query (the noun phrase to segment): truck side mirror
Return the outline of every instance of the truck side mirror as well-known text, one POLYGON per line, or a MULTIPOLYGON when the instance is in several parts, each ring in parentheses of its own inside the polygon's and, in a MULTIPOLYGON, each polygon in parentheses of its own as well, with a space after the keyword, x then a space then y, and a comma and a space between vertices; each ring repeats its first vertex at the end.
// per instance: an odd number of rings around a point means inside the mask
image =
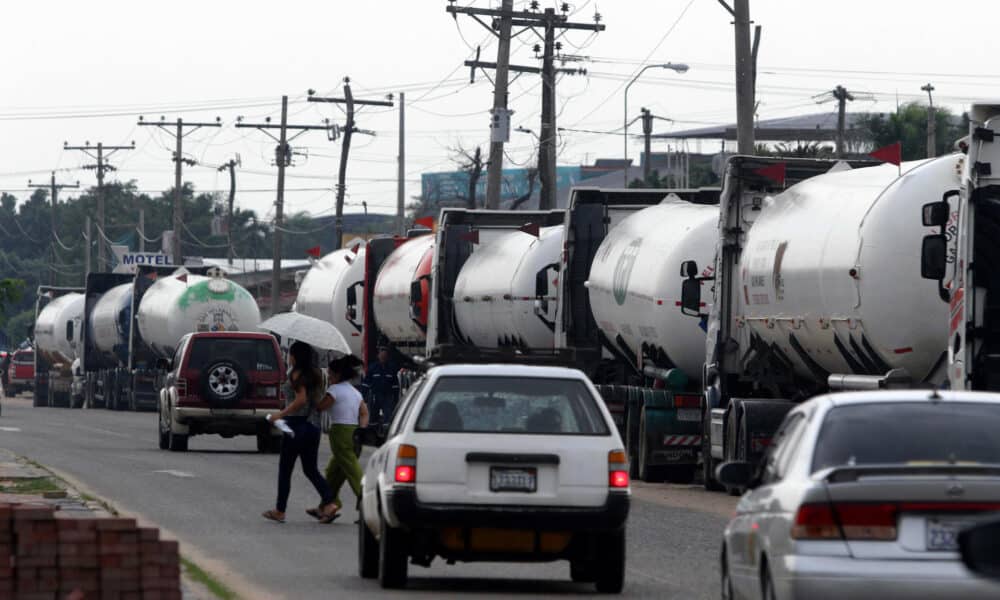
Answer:
POLYGON ((698 270, 696 261, 690 260, 681 263, 681 267, 680 272, 681 277, 693 278, 697 277, 698 270))
POLYGON ((410 289, 410 299, 411 303, 416 304, 422 300, 422 281, 420 279, 411 282, 410 289))
POLYGON ((701 302, 701 281, 693 278, 687 278, 682 281, 681 300, 681 305, 682 313, 689 316, 700 316, 701 302))
POLYGON ((74 337, 74 323, 72 320, 68 320, 66 326, 66 340, 73 343, 74 337))
POLYGON ((347 290, 347 306, 355 306, 357 303, 357 292, 355 286, 350 286, 347 290))
POLYGON ((171 371, 173 367, 172 361, 165 358, 161 358, 156 361, 156 365, 159 370, 164 371, 171 371))
POLYGON ((921 276, 926 279, 937 280, 943 280, 946 274, 946 252, 947 244, 945 235, 941 234, 926 235, 922 240, 921 259, 921 276))
POLYGON ((930 203, 924 204, 922 208, 922 222, 924 226, 933 227, 942 227, 946 225, 950 217, 950 207, 947 201, 939 201, 930 203))
POLYGON ((536 273, 535 292, 536 299, 546 296, 548 291, 548 283, 547 270, 543 269, 536 273))

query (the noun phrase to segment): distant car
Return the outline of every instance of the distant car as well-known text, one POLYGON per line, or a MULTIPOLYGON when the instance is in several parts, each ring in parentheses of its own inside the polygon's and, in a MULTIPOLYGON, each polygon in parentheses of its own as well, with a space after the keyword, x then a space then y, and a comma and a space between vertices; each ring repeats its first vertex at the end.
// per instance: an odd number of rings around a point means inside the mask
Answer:
POLYGON ((755 471, 748 463, 729 462, 722 465, 716 471, 719 482, 735 487, 749 487, 724 533, 721 564, 723 598, 755 599, 830 598, 1000 598, 1000 585, 973 576, 960 561, 957 542, 960 530, 1000 507, 1000 395, 968 392, 882 391, 821 396, 791 410, 778 430, 761 469, 755 471))
POLYGON ((594 387, 581 372, 573 369, 503 365, 454 365, 433 368, 413 385, 397 409, 385 441, 370 458, 365 469, 359 526, 360 576, 379 579, 383 588, 405 587, 409 562, 428 567, 436 556, 452 562, 480 560, 530 562, 569 560, 572 580, 595 583, 598 591, 616 593, 623 588, 625 569, 625 526, 630 504, 630 485, 626 453, 611 416, 594 387))
POLYGON ((12 397, 17 395, 22 392, 34 389, 35 370, 34 363, 34 350, 23 349, 15 351, 8 369, 8 383, 4 391, 7 397, 12 397))
POLYGON ((239 435, 253 435, 257 437, 257 449, 262 452, 276 452, 280 447, 281 432, 272 428, 264 418, 267 413, 281 410, 281 385, 284 375, 284 368, 276 339, 269 334, 245 332, 202 332, 185 335, 179 343, 173 360, 162 365, 168 372, 159 396, 159 448, 186 452, 190 435, 217 434, 227 438, 239 435))

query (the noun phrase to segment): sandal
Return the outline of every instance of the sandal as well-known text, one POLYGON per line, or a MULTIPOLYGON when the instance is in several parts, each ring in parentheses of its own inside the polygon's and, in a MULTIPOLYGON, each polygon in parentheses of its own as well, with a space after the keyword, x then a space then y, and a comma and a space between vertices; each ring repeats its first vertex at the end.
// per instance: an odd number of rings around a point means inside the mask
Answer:
POLYGON ((306 510, 306 514, 320 521, 324 516, 322 512, 320 507, 315 508, 311 508, 306 510))
POLYGON ((285 523, 285 518, 282 514, 275 510, 271 509, 261 514, 266 519, 271 520, 280 523, 285 523))
POLYGON ((318 520, 320 524, 329 524, 341 516, 340 509, 337 505, 335 512, 329 514, 324 512, 322 512, 321 508, 317 508, 316 510, 319 514, 318 520))

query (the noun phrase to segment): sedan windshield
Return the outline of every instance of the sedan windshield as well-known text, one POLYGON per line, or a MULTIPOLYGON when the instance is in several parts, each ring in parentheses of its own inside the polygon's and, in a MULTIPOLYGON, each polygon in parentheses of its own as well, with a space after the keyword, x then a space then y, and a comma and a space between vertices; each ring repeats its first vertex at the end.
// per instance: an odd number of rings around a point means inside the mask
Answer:
POLYGON ((901 464, 953 462, 962 463, 1000 463, 1000 405, 989 403, 915 402, 911 403, 863 404, 836 407, 828 413, 820 431, 812 464, 812 472, 834 466, 876 464, 901 464))
POLYGON ((445 432, 580 435, 608 435, 609 431, 595 399, 582 381, 570 379, 452 376, 438 379, 417 420, 416 430, 426 432, 445 432))

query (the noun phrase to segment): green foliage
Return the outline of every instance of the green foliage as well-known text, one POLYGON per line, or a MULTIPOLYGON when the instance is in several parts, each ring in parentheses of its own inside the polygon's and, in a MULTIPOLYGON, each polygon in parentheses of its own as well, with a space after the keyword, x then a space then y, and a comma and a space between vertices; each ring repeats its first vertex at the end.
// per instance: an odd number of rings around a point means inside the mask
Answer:
POLYGON ((4 278, 0 280, 0 326, 6 321, 7 315, 7 307, 15 304, 19 302, 23 296, 25 281, 18 279, 4 278))
MULTIPOLYGON (((892 144, 898 141, 902 144, 902 160, 918 160, 926 157, 927 121, 927 107, 916 102, 901 105, 897 112, 888 115, 874 114, 869 115, 859 121, 860 135, 865 139, 870 140, 875 149, 892 144)), ((936 155, 951 153, 954 142, 968 133, 968 114, 963 114, 959 124, 947 108, 937 106, 935 115, 936 133, 935 139, 936 155)))

